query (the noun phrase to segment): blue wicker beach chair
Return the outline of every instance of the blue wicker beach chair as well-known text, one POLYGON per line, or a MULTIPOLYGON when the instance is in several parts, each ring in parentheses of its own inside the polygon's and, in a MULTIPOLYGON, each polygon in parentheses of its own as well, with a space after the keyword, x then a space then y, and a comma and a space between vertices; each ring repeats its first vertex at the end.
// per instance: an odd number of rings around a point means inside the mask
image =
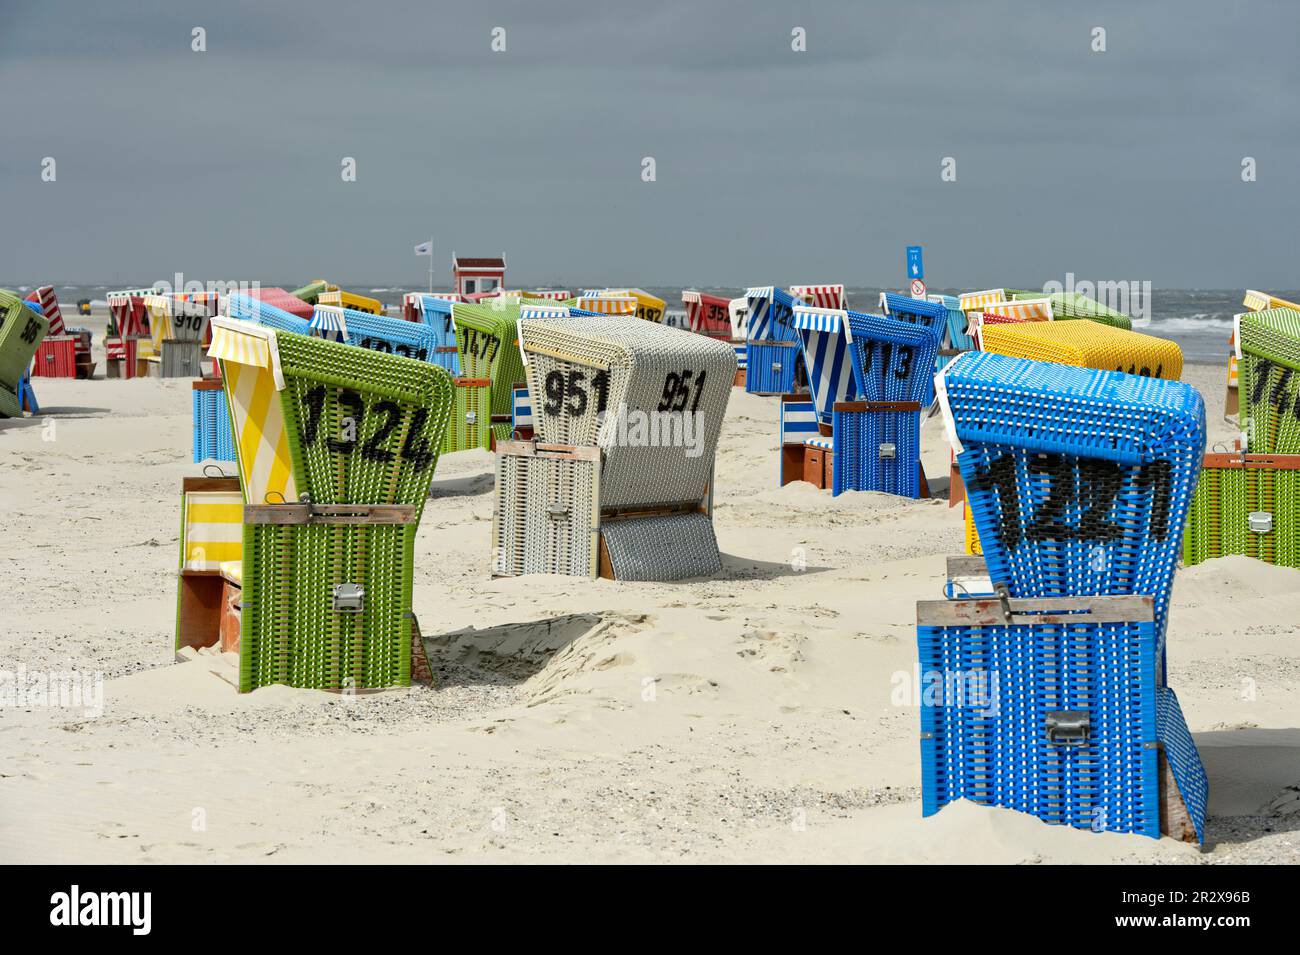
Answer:
POLYGON ((1017 598, 1092 595, 1146 595, 1154 598, 1156 631, 1161 647, 1171 585, 1205 444, 1205 412, 1202 398, 1193 387, 1175 381, 1045 363, 973 351, 954 360, 942 374, 940 400, 991 576, 1017 598))
POLYGON ((317 305, 310 324, 316 336, 384 353, 435 364, 437 336, 434 329, 422 323, 415 323, 338 306, 317 305))
POLYGON ((419 316, 423 323, 433 330, 436 338, 433 361, 446 369, 455 376, 460 374, 460 368, 455 326, 452 313, 452 301, 431 295, 422 295, 417 298, 419 316))
POLYGON ((746 291, 747 308, 746 392, 762 394, 786 394, 795 391, 799 376, 798 370, 802 363, 798 335, 793 326, 793 308, 802 302, 779 287, 752 287, 746 291))
POLYGON ((233 318, 255 322, 275 330, 310 336, 312 331, 309 321, 274 305, 248 295, 232 294, 226 299, 226 316, 233 318))
POLYGON ((225 462, 237 460, 228 406, 221 379, 202 379, 192 382, 192 416, 193 420, 192 461, 197 463, 209 460, 225 462))
POLYGON ((937 339, 942 340, 948 321, 948 310, 943 304, 893 293, 882 292, 880 299, 881 311, 887 316, 900 321, 927 326, 934 333, 937 339))
POLYGON ((952 348, 962 351, 968 351, 974 348, 974 341, 967 331, 969 323, 966 313, 962 310, 960 299, 954 296, 942 295, 931 296, 931 300, 943 305, 946 311, 946 321, 947 341, 952 348))

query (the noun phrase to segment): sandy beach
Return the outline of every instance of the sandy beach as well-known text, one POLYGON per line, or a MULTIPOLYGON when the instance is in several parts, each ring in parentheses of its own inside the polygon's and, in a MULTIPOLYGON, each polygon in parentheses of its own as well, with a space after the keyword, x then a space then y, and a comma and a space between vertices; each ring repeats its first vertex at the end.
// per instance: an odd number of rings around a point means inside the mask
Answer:
MULTIPOLYGON (((103 672, 103 714, 48 707, 0 709, 0 862, 795 862, 1300 863, 1300 572, 1233 557, 1178 571, 1169 636, 1169 674, 1202 754, 1211 788, 1205 847, 1050 827, 1029 816, 961 803, 921 818, 917 706, 905 690, 916 672, 915 601, 942 597, 944 558, 962 552, 962 521, 946 497, 948 449, 937 417, 924 426, 924 462, 937 498, 922 501, 776 485, 776 401, 733 390, 717 459, 716 529, 725 567, 721 578, 660 585, 546 576, 493 579, 488 570, 494 465, 485 451, 442 457, 417 541, 415 601, 438 685, 349 696, 277 687, 237 694, 234 655, 205 652, 175 664, 173 646, 181 478, 201 471, 192 461, 189 380, 36 380, 41 416, 0 422, 0 490, 7 538, 0 564, 7 587, 0 670, 103 672)), ((1222 412, 1223 367, 1190 365, 1183 375, 1207 396, 1212 444, 1233 436, 1222 412)))

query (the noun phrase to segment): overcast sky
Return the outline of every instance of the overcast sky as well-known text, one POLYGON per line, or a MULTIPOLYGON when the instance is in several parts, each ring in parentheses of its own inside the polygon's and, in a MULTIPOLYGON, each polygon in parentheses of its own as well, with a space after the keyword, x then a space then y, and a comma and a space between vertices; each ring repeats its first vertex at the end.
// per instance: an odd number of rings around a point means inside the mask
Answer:
POLYGON ((794 2, 418 2, 213 0, 0 0, 0 209, 0 280, 12 283, 149 283, 161 279, 305 281, 318 275, 346 283, 421 284, 428 265, 411 247, 433 236, 437 285, 449 286, 449 254, 506 254, 511 284, 596 282, 653 286, 903 282, 903 246, 923 243, 931 286, 1035 285, 1052 279, 1149 280, 1159 287, 1292 287, 1300 283, 1300 55, 1300 3, 1280 2, 794 2), (207 53, 191 52, 192 28, 206 29, 207 53), (1256 158, 1258 182, 1241 181, 1244 156, 1256 158), (957 182, 940 181, 943 157, 956 159, 957 182), (341 181, 342 157, 356 158, 357 181, 341 181), (655 157, 657 182, 642 182, 642 157, 655 157), (791 51, 792 28, 806 29, 807 52, 791 51), (42 159, 55 158, 57 181, 41 182, 42 159), (505 28, 506 52, 491 51, 493 27, 505 28), (1096 26, 1106 28, 1106 52, 1091 51, 1096 26))

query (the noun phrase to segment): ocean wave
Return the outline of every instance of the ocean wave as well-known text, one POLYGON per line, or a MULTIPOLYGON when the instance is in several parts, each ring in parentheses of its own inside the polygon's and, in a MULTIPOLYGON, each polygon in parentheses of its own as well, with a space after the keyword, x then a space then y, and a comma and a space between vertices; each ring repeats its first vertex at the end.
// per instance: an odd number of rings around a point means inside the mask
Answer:
POLYGON ((1219 313, 1198 313, 1188 316, 1133 320, 1134 327, 1150 328, 1155 331, 1217 332, 1222 331, 1231 332, 1234 327, 1233 318, 1219 313))

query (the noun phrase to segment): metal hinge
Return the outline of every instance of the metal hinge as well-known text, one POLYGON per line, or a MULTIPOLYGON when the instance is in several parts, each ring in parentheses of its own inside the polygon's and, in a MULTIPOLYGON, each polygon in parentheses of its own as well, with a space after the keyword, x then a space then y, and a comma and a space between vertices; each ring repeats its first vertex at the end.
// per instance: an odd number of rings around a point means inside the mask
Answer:
POLYGON ((895 459, 897 450, 895 443, 885 442, 879 445, 879 457, 882 459, 895 459))
POLYGON ((556 502, 548 506, 547 511, 549 518, 553 520, 560 520, 567 519, 569 512, 569 508, 562 503, 556 502))
POLYGON ((1273 528, 1273 515, 1269 512, 1257 511, 1248 513, 1248 526, 1250 531, 1257 534, 1267 534, 1272 532, 1273 528))

